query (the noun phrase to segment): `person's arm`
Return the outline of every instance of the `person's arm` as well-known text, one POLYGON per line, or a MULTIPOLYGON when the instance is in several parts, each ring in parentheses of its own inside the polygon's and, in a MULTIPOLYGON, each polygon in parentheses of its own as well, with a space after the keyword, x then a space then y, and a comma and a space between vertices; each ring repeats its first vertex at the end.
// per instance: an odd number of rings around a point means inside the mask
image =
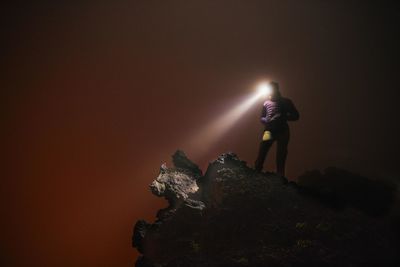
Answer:
POLYGON ((287 120, 290 121, 295 121, 299 120, 299 113, 298 111, 291 100, 288 99, 287 102, 287 120))
POLYGON ((263 105, 261 114, 261 118, 260 119, 261 123, 266 124, 268 123, 267 113, 267 109, 266 109, 265 105, 263 105))

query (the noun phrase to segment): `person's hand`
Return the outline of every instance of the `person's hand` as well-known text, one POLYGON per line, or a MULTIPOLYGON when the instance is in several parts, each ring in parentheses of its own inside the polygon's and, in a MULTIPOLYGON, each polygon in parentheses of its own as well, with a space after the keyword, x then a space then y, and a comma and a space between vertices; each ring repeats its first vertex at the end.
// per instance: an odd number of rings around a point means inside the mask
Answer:
POLYGON ((261 120, 261 121, 263 124, 267 124, 268 122, 267 118, 266 117, 262 117, 261 120))

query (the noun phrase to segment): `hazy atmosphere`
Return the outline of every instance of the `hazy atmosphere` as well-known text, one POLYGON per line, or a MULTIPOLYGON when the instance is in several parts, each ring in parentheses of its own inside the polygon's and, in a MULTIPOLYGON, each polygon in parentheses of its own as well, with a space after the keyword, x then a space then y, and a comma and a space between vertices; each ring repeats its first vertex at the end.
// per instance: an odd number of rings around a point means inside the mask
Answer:
MULTIPOLYGON (((279 81, 282 95, 292 99, 300 113, 300 120, 292 123, 286 174, 289 180, 294 180, 305 171, 333 166, 344 168, 369 177, 398 179, 399 149, 398 105, 399 35, 400 10, 395 1, 326 1, 318 0, 189 1, 52 1, 3 5, 1 19, 1 109, 4 164, 1 182, 1 242, 0 266, 133 266, 136 253, 131 246, 132 225, 139 218, 154 220, 155 211, 166 203, 148 193, 148 186, 157 175, 162 162, 170 163, 171 155, 179 148, 204 170, 209 162, 222 153, 232 151, 252 166, 256 157, 263 128, 259 120, 262 101, 256 103, 223 134, 216 136, 210 149, 203 149, 204 140, 191 141, 224 113, 232 109, 253 93, 257 82, 266 79, 279 81)), ((265 168, 274 170, 274 149, 269 155, 265 168)))

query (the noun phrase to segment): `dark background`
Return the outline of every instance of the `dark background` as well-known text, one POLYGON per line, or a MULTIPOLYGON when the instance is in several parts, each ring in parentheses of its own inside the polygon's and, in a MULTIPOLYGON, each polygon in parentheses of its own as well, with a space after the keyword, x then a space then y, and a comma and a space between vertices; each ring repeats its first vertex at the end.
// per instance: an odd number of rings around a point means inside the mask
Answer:
MULTIPOLYGON (((280 82, 282 93, 293 100, 301 114, 300 121, 291 124, 292 135, 289 151, 287 174, 292 181, 304 171, 334 165, 375 178, 397 178, 399 141, 398 112, 399 32, 400 10, 394 1, 325 1, 321 0, 263 1, 183 1, 55 1, 1 5, 1 112, 3 151, 1 186, 1 229, 0 265, 5 266, 132 266, 137 253, 130 246, 133 223, 141 217, 153 221, 157 208, 167 205, 148 191, 148 185, 157 175, 162 162, 170 163, 170 157, 177 148, 182 148, 190 158, 200 148, 185 145, 192 136, 251 93, 256 82, 266 77, 280 82)), ((210 151, 194 158, 204 170, 209 162, 223 152, 233 151, 250 164, 254 163, 262 127, 258 119, 262 103, 257 103, 210 151)), ((266 168, 272 169, 274 156, 272 150, 266 168)))

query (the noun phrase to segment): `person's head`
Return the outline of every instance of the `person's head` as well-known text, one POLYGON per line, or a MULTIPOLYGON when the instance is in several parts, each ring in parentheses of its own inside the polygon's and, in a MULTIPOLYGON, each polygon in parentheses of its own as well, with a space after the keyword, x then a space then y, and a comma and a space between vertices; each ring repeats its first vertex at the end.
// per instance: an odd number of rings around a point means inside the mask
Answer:
POLYGON ((280 97, 281 95, 279 89, 279 83, 274 81, 271 81, 270 83, 272 91, 270 97, 273 98, 280 97))

